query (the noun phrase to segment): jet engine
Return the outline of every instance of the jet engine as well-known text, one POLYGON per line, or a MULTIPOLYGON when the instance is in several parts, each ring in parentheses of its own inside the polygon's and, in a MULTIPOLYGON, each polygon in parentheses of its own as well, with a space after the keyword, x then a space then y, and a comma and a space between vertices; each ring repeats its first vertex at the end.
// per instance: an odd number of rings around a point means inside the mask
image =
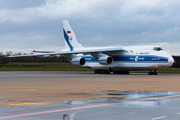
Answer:
POLYGON ((108 65, 112 63, 113 62, 113 58, 109 56, 102 56, 104 57, 100 57, 98 60, 99 63, 104 65, 108 65))
POLYGON ((79 57, 75 57, 77 58, 73 58, 71 61, 72 64, 77 66, 81 66, 85 64, 86 62, 85 58, 79 57))

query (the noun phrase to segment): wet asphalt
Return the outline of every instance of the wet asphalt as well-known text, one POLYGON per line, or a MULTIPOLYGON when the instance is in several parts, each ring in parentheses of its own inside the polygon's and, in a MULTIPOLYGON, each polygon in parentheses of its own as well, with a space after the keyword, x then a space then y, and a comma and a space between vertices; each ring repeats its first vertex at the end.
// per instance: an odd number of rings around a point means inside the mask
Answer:
MULTIPOLYGON (((90 101, 49 101, 52 102, 58 102, 58 104, 44 105, 39 105, 19 107, 17 106, 5 108, 0 108, 0 119, 15 120, 180 120, 180 92, 160 91, 116 91, 117 95, 119 93, 125 97, 120 97, 96 98, 90 101)), ((23 78, 25 74, 21 74, 13 73, 12 72, 10 76, 6 73, 0 76, 2 77, 16 77, 23 78)), ((27 78, 35 77, 37 76, 31 76, 31 72, 30 74, 26 75, 27 78)), ((46 77, 46 75, 41 73, 41 77, 46 77)), ((76 72, 74 77, 79 74, 76 72)), ((47 74, 56 74, 51 72, 47 74)), ((35 72, 32 74, 39 74, 35 72)), ((92 74, 87 74, 90 75, 92 74)), ((52 76, 47 76, 50 77, 52 76)))
POLYGON ((116 97, 104 98, 97 98, 93 100, 89 101, 59 101, 59 104, 47 105, 28 106, 20 107, 16 107, 4 108, 0 109, 0 119, 15 120, 42 120, 40 119, 47 120, 93 120, 115 120, 119 119, 126 120, 156 120, 160 119, 165 120, 176 120, 180 119, 180 92, 151 91, 145 92, 147 91, 118 91, 126 95, 120 98, 116 97))

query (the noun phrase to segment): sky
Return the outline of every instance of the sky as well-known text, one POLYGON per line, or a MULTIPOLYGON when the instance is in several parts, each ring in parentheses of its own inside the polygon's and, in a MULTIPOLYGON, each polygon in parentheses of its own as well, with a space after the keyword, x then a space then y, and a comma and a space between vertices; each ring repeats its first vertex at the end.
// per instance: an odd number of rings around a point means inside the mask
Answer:
POLYGON ((33 50, 37 50, 58 51, 64 49, 64 41, 62 27, 62 20, 68 20, 70 23, 78 39, 84 47, 89 47, 122 46, 153 46, 151 45, 161 46, 166 51, 172 55, 179 55, 180 53, 180 0, 0 0, 0 51, 6 52, 8 51, 29 53, 33 50))

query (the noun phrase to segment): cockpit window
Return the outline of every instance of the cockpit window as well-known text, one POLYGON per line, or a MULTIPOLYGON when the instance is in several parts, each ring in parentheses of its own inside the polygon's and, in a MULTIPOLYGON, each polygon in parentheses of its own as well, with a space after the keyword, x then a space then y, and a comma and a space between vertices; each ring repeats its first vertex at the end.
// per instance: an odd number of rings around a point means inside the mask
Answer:
POLYGON ((158 51, 164 50, 160 47, 154 47, 153 50, 158 51))

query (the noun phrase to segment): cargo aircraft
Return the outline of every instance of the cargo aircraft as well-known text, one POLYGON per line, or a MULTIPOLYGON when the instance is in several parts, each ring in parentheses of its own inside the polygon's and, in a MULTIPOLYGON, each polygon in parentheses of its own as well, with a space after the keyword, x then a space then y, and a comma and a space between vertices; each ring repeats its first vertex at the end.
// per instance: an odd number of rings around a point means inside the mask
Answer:
POLYGON ((115 74, 129 74, 129 71, 149 71, 148 74, 151 75, 158 75, 157 70, 162 69, 169 67, 171 67, 174 62, 174 60, 171 55, 166 52, 159 46, 134 46, 112 47, 108 47, 88 48, 84 48, 78 40, 72 28, 67 20, 63 20, 62 22, 65 45, 65 49, 61 51, 35 51, 34 49, 35 54, 24 55, 16 56, 6 56, 9 57, 16 57, 31 56, 52 55, 59 55, 63 56, 74 65, 85 67, 93 69, 95 74, 109 74, 112 72, 115 74))

